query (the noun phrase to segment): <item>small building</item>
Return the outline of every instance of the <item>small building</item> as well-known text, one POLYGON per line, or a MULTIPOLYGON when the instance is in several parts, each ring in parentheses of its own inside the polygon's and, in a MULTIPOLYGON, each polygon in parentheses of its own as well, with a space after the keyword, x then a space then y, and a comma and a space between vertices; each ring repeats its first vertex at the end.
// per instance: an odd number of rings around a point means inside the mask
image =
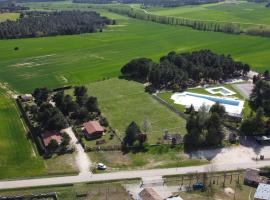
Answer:
POLYGON ((154 189, 149 187, 150 188, 144 188, 139 194, 137 200, 162 200, 162 196, 161 198, 160 196, 154 189))
POLYGON ((103 134, 105 130, 104 129, 100 124, 98 121, 90 121, 88 122, 87 122, 83 124, 84 128, 84 132, 85 138, 90 140, 91 139, 96 139, 102 137, 103 134))
POLYGON ((260 175, 260 171, 255 169, 248 169, 245 171, 244 178, 244 184, 245 184, 252 187, 256 187, 261 183, 265 183, 265 184, 269 183, 269 179, 267 177, 263 176, 260 175))
POLYGON ((270 200, 270 185, 268 184, 266 184, 260 183, 257 188, 256 191, 255 195, 254 196, 254 200, 270 200))
POLYGON ((32 101, 33 100, 33 96, 30 94, 24 94, 20 96, 21 100, 25 102, 30 101, 32 101))
POLYGON ((62 138, 59 132, 55 131, 47 131, 43 133, 42 136, 43 142, 46 148, 49 145, 52 140, 55 140, 58 144, 59 145, 61 144, 62 140, 62 138))

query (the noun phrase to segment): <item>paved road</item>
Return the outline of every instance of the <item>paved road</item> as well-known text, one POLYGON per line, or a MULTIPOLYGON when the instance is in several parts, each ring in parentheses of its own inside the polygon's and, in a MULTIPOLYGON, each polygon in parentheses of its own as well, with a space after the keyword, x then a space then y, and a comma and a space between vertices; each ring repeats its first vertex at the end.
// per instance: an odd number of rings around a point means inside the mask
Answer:
POLYGON ((28 187, 41 186, 55 185, 75 183, 90 182, 104 181, 124 179, 137 178, 147 177, 154 176, 160 176, 171 175, 192 173, 201 172, 207 172, 211 171, 212 172, 236 170, 250 168, 258 168, 268 166, 270 166, 270 161, 261 161, 255 162, 248 162, 247 163, 243 162, 240 164, 234 163, 230 164, 216 165, 206 165, 189 167, 175 168, 157 169, 147 170, 127 171, 99 174, 84 173, 77 176, 70 176, 50 178, 43 178, 23 180, 8 181, 4 181, 0 182, 0 189, 7 189, 28 187))

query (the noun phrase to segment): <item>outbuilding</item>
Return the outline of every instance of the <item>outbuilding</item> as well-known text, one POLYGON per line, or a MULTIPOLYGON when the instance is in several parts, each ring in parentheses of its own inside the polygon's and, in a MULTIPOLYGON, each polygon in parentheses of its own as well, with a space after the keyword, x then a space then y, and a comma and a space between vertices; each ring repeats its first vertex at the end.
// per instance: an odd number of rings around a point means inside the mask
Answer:
POLYGON ((270 186, 269 184, 265 184, 261 183, 262 184, 259 184, 256 190, 256 192, 254 196, 254 200, 270 200, 270 186))
POLYGON ((89 121, 83 124, 84 128, 84 132, 85 138, 90 140, 91 139, 96 139, 102 137, 103 134, 105 130, 104 129, 100 124, 98 121, 89 121))

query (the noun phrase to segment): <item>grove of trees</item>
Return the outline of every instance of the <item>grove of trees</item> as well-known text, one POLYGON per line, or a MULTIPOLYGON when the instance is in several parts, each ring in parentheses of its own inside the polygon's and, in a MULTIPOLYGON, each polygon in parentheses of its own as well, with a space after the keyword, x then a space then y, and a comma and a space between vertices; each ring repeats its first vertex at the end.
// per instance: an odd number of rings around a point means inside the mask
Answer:
POLYGON ((115 23, 115 22, 105 17, 101 17, 99 13, 92 11, 58 11, 50 12, 32 11, 22 12, 20 18, 16 21, 12 21, 8 20, 0 23, 0 39, 28 38, 31 37, 53 36, 58 35, 68 35, 86 33, 90 33, 100 31, 107 25, 115 23))
POLYGON ((222 122, 224 119, 225 112, 225 108, 221 105, 215 103, 209 112, 205 106, 202 106, 198 112, 194 112, 194 111, 191 112, 187 121, 186 127, 187 129, 187 133, 184 138, 184 143, 185 147, 187 150, 200 147, 213 147, 220 146, 225 136, 223 130, 223 126, 222 122))
POLYGON ((152 87, 159 89, 167 89, 180 90, 185 88, 190 85, 195 85, 204 82, 216 82, 236 77, 245 76, 250 69, 249 65, 239 62, 233 60, 230 55, 226 56, 216 54, 209 50, 202 50, 189 53, 181 53, 171 52, 167 55, 160 58, 160 62, 156 63, 147 58, 142 58, 134 59, 122 67, 121 72, 126 77, 144 82, 150 82, 152 87))

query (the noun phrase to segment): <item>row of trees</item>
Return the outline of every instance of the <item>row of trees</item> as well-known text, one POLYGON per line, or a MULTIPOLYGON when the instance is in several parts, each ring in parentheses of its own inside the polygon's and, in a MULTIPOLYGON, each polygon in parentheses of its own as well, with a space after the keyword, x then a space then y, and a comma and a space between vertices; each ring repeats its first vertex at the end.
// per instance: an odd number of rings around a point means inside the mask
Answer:
POLYGON ((185 89, 189 85, 195 85, 199 83, 204 82, 220 81, 241 76, 245 76, 250 69, 249 65, 234 61, 230 56, 219 55, 214 53, 209 50, 202 50, 189 53, 181 53, 171 52, 167 55, 160 58, 160 64, 154 63, 151 59, 145 58, 140 58, 132 60, 128 63, 122 67, 121 71, 124 76, 137 80, 145 82, 150 82, 154 88, 161 89, 165 88, 170 89, 176 90, 185 89))
POLYGON ((216 104, 210 108, 210 111, 204 106, 201 107, 198 112, 194 112, 194 109, 189 109, 191 110, 190 115, 187 121, 186 127, 187 129, 187 133, 184 138, 184 142, 185 146, 186 149, 190 149, 195 148, 209 146, 213 147, 221 145, 225 135, 223 131, 223 126, 222 121, 224 120, 225 114, 225 109, 222 105, 216 104))
MULTIPOLYGON (((117 0, 117 2, 129 4, 134 3, 142 4, 148 6, 155 6, 170 7, 174 7, 188 5, 197 5, 201 4, 214 3, 224 1, 222 0, 117 0)), ((116 1, 110 0, 73 0, 74 3, 87 3, 102 4, 111 3, 116 1)))
POLYGON ((0 23, 0 39, 28 38, 29 37, 56 36, 54 35, 67 35, 96 32, 97 30, 101 31, 106 25, 115 23, 115 22, 105 17, 101 17, 97 12, 91 11, 66 11, 48 12, 33 11, 22 13, 20 18, 16 21, 10 21, 10 20, 0 23))
POLYGON ((129 16, 129 17, 136 18, 144 20, 151 21, 164 24, 177 25, 186 26, 190 27, 194 29, 206 31, 222 32, 235 34, 239 34, 243 32, 239 23, 225 23, 210 21, 206 21, 191 19, 183 18, 183 17, 161 16, 157 15, 144 12, 144 11, 138 9, 128 8, 129 7, 104 6, 104 8, 105 8, 112 12, 129 16))
POLYGON ((0 13, 3 12, 11 12, 24 10, 28 10, 29 8, 22 6, 17 5, 14 3, 10 1, 4 1, 0 2, 0 13))

